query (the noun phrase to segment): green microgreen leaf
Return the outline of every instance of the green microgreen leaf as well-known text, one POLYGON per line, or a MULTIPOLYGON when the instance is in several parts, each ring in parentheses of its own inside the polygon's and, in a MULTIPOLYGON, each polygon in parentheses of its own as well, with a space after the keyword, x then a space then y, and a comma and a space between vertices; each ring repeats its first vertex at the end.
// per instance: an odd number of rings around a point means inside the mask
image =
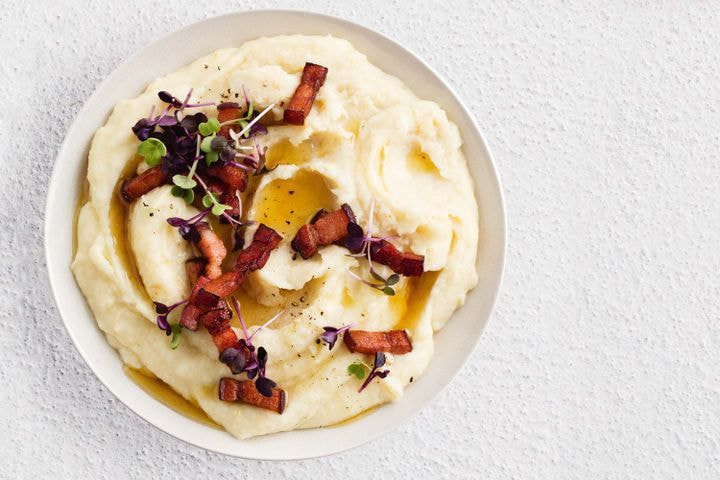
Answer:
POLYGON ((248 107, 248 109, 246 113, 245 118, 250 119, 252 115, 254 112, 254 103, 251 101, 250 100, 248 107))
POLYGON ((210 118, 207 122, 203 122, 199 124, 198 129, 200 133, 204 136, 209 136, 214 134, 218 132, 220 128, 220 124, 217 118, 210 118))
POLYGON ((385 281, 385 285, 388 286, 394 285, 398 283, 400 279, 400 278, 398 274, 393 274, 385 281))
POLYGON ((167 151, 166 147, 158 138, 149 138, 138 144, 137 153, 144 158, 146 163, 151 167, 157 166, 161 161, 162 157, 166 155, 167 151))
POLYGON ((221 216, 225 211, 230 209, 231 207, 228 205, 223 204, 219 203, 215 203, 212 208, 212 213, 217 216, 221 216))
POLYGON ((204 207, 208 208, 219 201, 217 195, 213 193, 207 193, 202 199, 202 203, 204 207))
POLYGON ((172 337, 170 345, 173 350, 177 348, 179 346, 181 337, 182 329, 181 325, 177 324, 173 324, 171 325, 172 333, 172 337))
POLYGON ((206 153, 208 153, 212 151, 212 147, 211 146, 212 142, 215 137, 215 135, 204 137, 200 145, 200 150, 206 153))
POLYGON ((176 185, 174 185, 171 190, 171 194, 176 197, 183 198, 188 205, 192 204, 195 195, 194 190, 190 189, 184 189, 176 185))
POLYGON ((382 290, 382 292, 386 295, 390 296, 394 296, 395 295, 395 291, 392 287, 388 286, 385 286, 382 290))
POLYGON ((197 186, 197 182, 189 176, 177 174, 173 176, 172 180, 175 185, 185 190, 194 188, 197 186))
POLYGON ((211 165, 219 159, 219 155, 218 153, 214 151, 209 151, 211 152, 205 153, 205 162, 207 166, 211 165))
POLYGON ((353 363, 353 364, 348 365, 347 370, 350 375, 354 375, 356 377, 360 380, 364 379, 365 375, 365 368, 362 363, 353 363))

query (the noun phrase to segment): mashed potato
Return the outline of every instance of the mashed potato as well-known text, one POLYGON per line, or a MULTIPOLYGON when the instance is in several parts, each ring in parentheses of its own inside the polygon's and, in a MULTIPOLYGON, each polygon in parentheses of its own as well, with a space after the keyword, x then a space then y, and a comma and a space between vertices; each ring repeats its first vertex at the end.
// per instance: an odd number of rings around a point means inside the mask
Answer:
POLYGON ((475 265, 478 237, 478 211, 457 128, 436 103, 420 100, 398 79, 381 72, 347 42, 333 37, 283 36, 254 40, 238 48, 221 49, 176 72, 152 82, 142 96, 119 103, 92 141, 88 168, 89 198, 80 210, 77 227, 78 249, 72 268, 102 330, 128 366, 151 372, 237 437, 244 438, 280 431, 334 424, 382 403, 398 400, 412 378, 419 378, 433 354, 433 333, 442 327, 477 282, 475 265), (285 238, 263 269, 251 275, 238 296, 248 323, 259 325, 284 308, 287 312, 255 337, 254 344, 264 346, 270 355, 266 373, 289 393, 284 414, 217 399, 217 380, 230 374, 206 331, 185 332, 178 350, 171 350, 164 332, 156 327, 152 299, 168 304, 187 298, 190 289, 183 262, 197 254, 164 219, 174 216, 188 218, 198 211, 170 194, 169 185, 153 190, 127 208, 117 196, 117 183, 138 167, 137 141, 129 128, 153 106, 162 109, 156 93, 163 89, 180 95, 192 88, 194 101, 218 101, 229 92, 241 92, 244 85, 257 105, 276 105, 269 115, 279 121, 307 60, 328 67, 330 72, 303 127, 282 125, 271 127, 261 142, 269 147, 268 163, 278 168, 254 180, 243 199, 248 216, 277 230, 285 238), (368 225, 370 206, 374 202, 374 233, 395 237, 393 241, 405 250, 424 255, 426 272, 420 278, 400 280, 396 296, 387 296, 353 279, 346 271, 359 267, 364 260, 349 256, 346 250, 333 244, 306 261, 295 255, 289 244, 296 232, 320 207, 335 211, 343 202, 351 205, 361 225, 368 225), (407 329, 413 344, 412 353, 388 357, 389 377, 374 380, 362 393, 357 393, 361 382, 347 373, 347 365, 360 360, 370 364, 373 360, 350 352, 340 343, 331 351, 317 340, 324 326, 341 326, 352 322, 367 330, 407 329))

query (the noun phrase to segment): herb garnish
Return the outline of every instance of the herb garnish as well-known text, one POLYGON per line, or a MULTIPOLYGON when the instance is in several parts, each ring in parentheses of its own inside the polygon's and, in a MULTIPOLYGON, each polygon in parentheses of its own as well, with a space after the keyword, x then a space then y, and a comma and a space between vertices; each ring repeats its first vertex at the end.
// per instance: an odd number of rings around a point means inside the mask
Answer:
POLYGON ((161 162, 163 157, 167 154, 167 150, 164 144, 156 138, 147 138, 138 145, 137 153, 144 158, 148 166, 153 167, 157 165, 161 162))
POLYGON ((382 291, 385 295, 394 296, 396 292, 392 286, 398 283, 401 278, 396 274, 392 274, 386 278, 373 269, 371 253, 371 248, 373 243, 383 241, 390 237, 379 238, 372 236, 375 203, 373 199, 370 206, 368 225, 366 234, 361 226, 353 222, 348 223, 347 229, 348 233, 347 237, 345 241, 345 245, 351 252, 355 252, 351 256, 367 258, 369 272, 375 280, 381 283, 374 283, 366 280, 348 269, 348 273, 357 280, 377 290, 382 291))
POLYGON ((386 370, 380 371, 379 369, 385 365, 386 361, 386 355, 382 352, 376 352, 374 359, 374 363, 370 373, 357 392, 362 392, 370 383, 374 378, 386 378, 390 371, 386 370))
POLYGON ((232 301, 241 324, 243 332, 245 338, 238 340, 238 348, 230 347, 221 352, 219 358, 220 361, 230 367, 233 374, 246 373, 249 380, 253 380, 256 376, 255 385, 257 389, 263 396, 272 397, 272 389, 277 385, 274 381, 266 377, 265 371, 268 355, 264 347, 257 347, 257 353, 255 347, 252 343, 252 339, 256 334, 285 313, 285 310, 281 311, 256 330, 250 336, 241 313, 240 305, 234 296, 232 301))
POLYGON ((365 368, 371 369, 367 365, 362 362, 354 362, 347 367, 347 370, 350 375, 356 376, 359 380, 363 380, 365 377, 365 368))
POLYGON ((345 326, 338 328, 330 326, 323 327, 324 333, 320 335, 320 339, 327 344, 330 350, 332 350, 339 336, 339 335, 353 327, 356 324, 352 323, 345 326))
POLYGON ((377 290, 382 291, 385 295, 392 296, 396 293, 392 286, 398 283, 400 278, 398 274, 393 274, 386 278, 383 277, 372 268, 369 269, 372 276, 381 283, 375 283, 365 280, 351 271, 347 271, 350 275, 359 281, 377 290))
POLYGON ((170 345, 173 350, 177 348, 180 342, 180 337, 182 330, 181 324, 169 324, 167 317, 175 308, 188 302, 188 300, 184 300, 168 306, 160 302, 153 302, 155 306, 155 310, 158 315, 156 321, 158 327, 162 330, 164 330, 167 336, 173 335, 172 337, 170 345))
POLYGON ((196 226, 208 215, 209 210, 205 210, 186 220, 178 217, 171 217, 167 219, 168 224, 178 229, 179 232, 183 239, 196 243, 200 241, 200 234, 196 226))

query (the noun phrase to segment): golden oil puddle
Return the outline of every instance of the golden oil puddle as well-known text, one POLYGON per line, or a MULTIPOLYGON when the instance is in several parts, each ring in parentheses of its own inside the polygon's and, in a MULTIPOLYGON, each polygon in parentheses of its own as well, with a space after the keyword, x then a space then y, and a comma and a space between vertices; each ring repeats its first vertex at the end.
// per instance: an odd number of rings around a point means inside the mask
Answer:
POLYGON ((109 206, 109 223, 111 234, 117 255, 122 265, 123 269, 127 274, 130 281, 140 294, 147 296, 147 292, 138 271, 134 255, 130 246, 128 230, 129 210, 129 205, 121 198, 120 189, 123 181, 134 174, 142 158, 136 155, 132 160, 128 162, 122 171, 115 191, 109 206))
MULTIPOLYGON (((271 306, 267 306, 260 303, 242 287, 233 295, 240 305, 242 313, 246 326, 259 325, 264 323, 282 310, 283 305, 271 306)), ((242 328, 237 314, 232 316, 231 323, 233 327, 242 328)))
POLYGON ((290 141, 286 139, 282 140, 269 148, 266 158, 266 164, 269 169, 281 164, 301 165, 315 158, 324 156, 332 150, 333 144, 333 137, 324 133, 314 133, 307 139, 297 145, 293 145, 290 141))
POLYGON ((175 411, 190 419, 202 424, 220 430, 224 429, 215 422, 201 409, 195 404, 190 402, 180 395, 171 387, 148 371, 135 369, 124 365, 123 370, 128 377, 144 391, 157 400, 175 411))
POLYGON ((422 276, 409 279, 408 284, 404 293, 406 300, 402 302, 406 310, 398 317, 400 319, 393 329, 411 329, 417 324, 430 296, 430 293, 439 275, 439 271, 429 271, 423 273, 422 276))
POLYGON ((410 170, 418 173, 435 174, 439 174, 439 170, 432 160, 430 156, 426 153, 418 146, 412 150, 407 158, 407 164, 410 170))
POLYGON ((341 427, 361 419, 369 415, 379 409, 380 405, 376 405, 365 410, 346 419, 331 425, 329 425, 329 428, 334 428, 341 427))
POLYGON ((78 241, 78 221, 81 209, 89 200, 89 183, 86 177, 83 181, 82 187, 79 198, 74 211, 73 218, 73 227, 72 250, 72 256, 73 258, 77 255, 78 241))
POLYGON ((322 176, 312 171, 301 170, 289 179, 277 179, 272 181, 256 194, 255 202, 257 202, 255 220, 263 223, 279 232, 286 239, 293 238, 299 228, 310 220, 317 211, 323 208, 329 210, 334 209, 335 197, 328 188, 322 176))
MULTIPOLYGON (((273 329, 278 328, 292 321, 302 315, 304 310, 312 304, 324 281, 322 277, 308 281, 304 287, 298 290, 286 290, 282 289, 278 291, 279 298, 277 304, 272 306, 265 305, 258 302, 254 296, 242 286, 233 296, 238 300, 246 326, 260 325, 265 323, 281 311, 286 309, 286 314, 278 318, 269 328, 273 329)), ((241 327, 238 317, 234 315, 230 323, 235 327, 241 327)))

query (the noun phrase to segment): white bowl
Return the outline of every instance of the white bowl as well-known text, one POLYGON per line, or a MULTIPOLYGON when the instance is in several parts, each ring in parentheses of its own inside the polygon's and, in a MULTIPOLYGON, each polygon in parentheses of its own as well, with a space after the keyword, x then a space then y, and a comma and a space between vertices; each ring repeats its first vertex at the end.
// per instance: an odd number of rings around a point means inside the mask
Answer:
POLYGON ((213 18, 188 26, 157 41, 123 63, 101 84, 87 101, 69 130, 58 155, 49 188, 45 216, 45 249, 49 279, 61 317, 79 352, 103 384, 124 404, 152 425, 188 443, 217 452, 245 458, 281 460, 312 458, 339 452, 362 444, 378 437, 416 414, 447 385, 468 358, 483 332, 491 314, 503 273, 506 239, 504 202, 499 180, 491 155, 480 131, 464 105, 432 68, 399 44, 376 32, 345 20, 319 14, 296 11, 267 10, 240 12, 213 18), (180 68, 201 56, 222 47, 237 46, 254 38, 281 34, 328 34, 347 39, 381 69, 400 78, 420 97, 439 103, 460 129, 480 208, 480 242, 477 264, 480 282, 468 297, 465 305, 435 337, 436 345, 433 361, 422 377, 409 386, 400 402, 388 404, 357 420, 341 426, 279 433, 241 441, 224 432, 205 426, 177 413, 147 394, 124 374, 121 360, 98 327, 71 272, 73 225, 71 220, 86 172, 87 151, 94 132, 103 124, 117 101, 134 97, 143 91, 151 80, 180 68))

